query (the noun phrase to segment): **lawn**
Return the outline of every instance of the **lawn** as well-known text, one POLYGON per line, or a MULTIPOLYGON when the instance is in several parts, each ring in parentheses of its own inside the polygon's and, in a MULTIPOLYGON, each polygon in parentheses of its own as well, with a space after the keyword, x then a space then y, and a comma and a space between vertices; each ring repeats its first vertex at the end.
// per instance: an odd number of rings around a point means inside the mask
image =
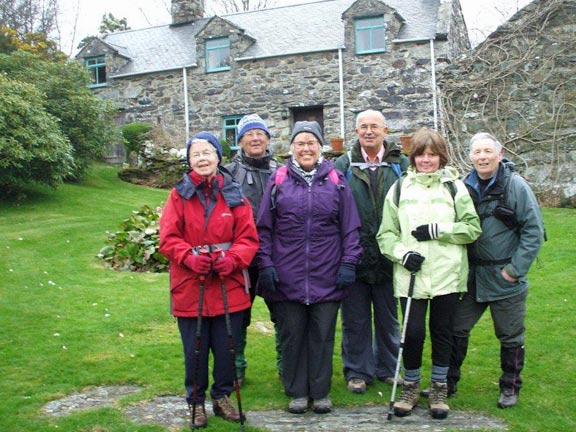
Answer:
MULTIPOLYGON (((20 204, 0 202, 0 318, 0 431, 12 432, 35 431, 90 431, 105 432, 166 431, 161 426, 134 425, 116 408, 99 409, 57 418, 43 417, 41 408, 48 402, 85 389, 101 385, 132 384, 143 386, 145 390, 122 400, 126 404, 161 395, 182 395, 183 368, 181 346, 174 319, 169 315, 168 274, 122 273, 104 268, 95 255, 105 243, 108 231, 114 231, 122 220, 144 205, 157 206, 165 201, 168 191, 126 184, 117 179, 117 168, 107 165, 95 165, 84 183, 65 185, 54 191, 39 189, 20 204)), ((575 365, 576 313, 574 289, 575 269, 576 211, 572 209, 544 209, 549 239, 530 275, 531 284, 528 307, 525 383, 519 407, 503 411, 496 408, 499 369, 498 348, 488 316, 483 318, 474 332, 458 397, 450 400, 452 409, 480 412, 506 420, 511 431, 576 431, 575 365)), ((284 408, 287 402, 275 372, 273 336, 258 331, 258 325, 250 327, 248 352, 250 364, 242 398, 244 410, 284 408)), ((332 398, 335 406, 381 404, 385 416, 391 389, 380 383, 373 385, 365 395, 352 395, 345 389, 338 348, 335 353, 332 398)), ((260 298, 254 305, 253 321, 268 322, 267 310, 260 298)), ((209 430, 226 431, 232 428, 229 423, 211 419, 209 430)))

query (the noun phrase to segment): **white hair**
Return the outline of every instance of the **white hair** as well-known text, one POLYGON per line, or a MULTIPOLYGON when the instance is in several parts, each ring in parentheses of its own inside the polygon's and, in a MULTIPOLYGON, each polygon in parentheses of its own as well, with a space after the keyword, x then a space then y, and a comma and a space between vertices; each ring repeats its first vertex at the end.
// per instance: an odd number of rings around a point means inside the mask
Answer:
POLYGON ((469 143, 470 151, 471 151, 473 145, 476 141, 483 140, 488 140, 492 141, 495 147, 497 152, 501 151, 503 147, 501 143, 492 135, 488 133, 484 132, 479 132, 474 135, 470 140, 470 145, 469 143))
POLYGON ((376 114, 382 118, 384 128, 386 125, 386 119, 383 113, 380 111, 372 109, 368 109, 366 110, 361 112, 357 115, 356 120, 356 127, 358 127, 360 123, 359 122, 360 117, 364 115, 365 114, 376 114))

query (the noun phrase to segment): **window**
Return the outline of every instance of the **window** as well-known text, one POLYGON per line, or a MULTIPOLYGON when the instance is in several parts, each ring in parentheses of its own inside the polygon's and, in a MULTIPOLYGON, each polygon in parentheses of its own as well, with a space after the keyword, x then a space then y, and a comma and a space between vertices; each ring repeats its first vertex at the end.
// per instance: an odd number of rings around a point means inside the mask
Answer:
POLYGON ((230 42, 228 37, 206 40, 206 71, 209 72, 225 71, 230 69, 230 42))
POLYGON ((106 69, 105 56, 98 56, 98 57, 85 58, 85 64, 88 69, 91 79, 91 83, 88 87, 98 87, 106 85, 106 69))
POLYGON ((361 54, 383 52, 385 51, 385 33, 386 27, 384 21, 384 16, 376 16, 378 17, 373 17, 358 19, 355 22, 356 50, 356 54, 361 54))
POLYGON ((237 126, 242 116, 229 116, 224 118, 224 136, 226 140, 231 151, 237 151, 239 148, 237 141, 237 126))

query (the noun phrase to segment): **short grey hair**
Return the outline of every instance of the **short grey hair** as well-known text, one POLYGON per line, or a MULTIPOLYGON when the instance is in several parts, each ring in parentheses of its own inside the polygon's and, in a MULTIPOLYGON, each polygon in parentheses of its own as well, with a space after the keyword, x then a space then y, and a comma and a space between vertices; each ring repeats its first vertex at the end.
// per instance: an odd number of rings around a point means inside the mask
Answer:
POLYGON ((495 146, 496 150, 499 152, 502 150, 503 146, 493 135, 485 132, 479 132, 474 135, 470 140, 469 149, 470 147, 470 153, 472 148, 472 147, 475 142, 481 140, 488 140, 492 141, 495 146))
POLYGON ((362 115, 367 114, 376 114, 380 116, 383 122, 383 127, 386 127, 386 119, 383 113, 380 111, 372 109, 368 109, 359 113, 358 114, 356 118, 356 127, 360 126, 359 125, 359 120, 362 115))

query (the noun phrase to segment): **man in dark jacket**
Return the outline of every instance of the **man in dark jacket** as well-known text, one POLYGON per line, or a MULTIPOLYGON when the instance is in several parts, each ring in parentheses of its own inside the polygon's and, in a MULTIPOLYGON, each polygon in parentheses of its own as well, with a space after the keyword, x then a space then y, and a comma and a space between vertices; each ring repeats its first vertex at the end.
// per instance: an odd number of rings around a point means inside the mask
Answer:
POLYGON ((350 295, 342 302, 342 353, 344 374, 349 390, 355 393, 363 393, 375 377, 390 384, 393 380, 399 347, 399 326, 397 316, 397 304, 392 287, 392 263, 381 254, 375 237, 382 220, 383 204, 388 190, 407 168, 409 164, 407 157, 402 155, 399 148, 386 142, 385 138, 388 132, 383 114, 374 110, 367 110, 358 115, 356 123, 356 131, 358 138, 352 149, 336 160, 336 167, 345 173, 351 188, 361 221, 360 239, 363 250, 362 260, 356 269, 356 282, 350 287, 350 295), (372 307, 374 311, 374 329, 372 329, 372 307))
MULTIPOLYGON (((271 174, 277 169, 277 163, 273 158, 269 148, 270 138, 270 133, 264 120, 256 114, 243 116, 237 127, 240 150, 226 167, 240 184, 243 192, 248 199, 252 207, 254 219, 257 217, 265 187, 271 174)), ((249 310, 245 311, 240 343, 236 350, 236 366, 238 379, 240 384, 244 382, 247 363, 245 355, 245 349, 247 341, 247 329, 251 320, 251 314, 249 310)), ((252 302, 254 302, 256 286, 258 281, 259 271, 254 261, 248 269, 251 288, 250 295, 252 302)), ((278 349, 277 364, 279 373, 281 374, 281 359, 278 349)), ((275 321, 272 312, 268 304, 272 320, 275 321)))
POLYGON ((544 238, 544 231, 540 208, 534 195, 527 183, 502 162, 502 145, 495 137, 486 133, 478 133, 470 141, 470 157, 474 168, 464 179, 481 220, 482 234, 469 248, 470 269, 467 293, 460 303, 454 318, 454 340, 448 378, 449 394, 454 394, 460 375, 460 369, 466 355, 470 331, 489 306, 496 335, 500 342, 500 357, 502 372, 499 382, 500 394, 497 407, 506 408, 517 405, 522 381, 520 374, 524 365, 525 321, 528 284, 526 276, 531 265, 536 258, 544 238))

